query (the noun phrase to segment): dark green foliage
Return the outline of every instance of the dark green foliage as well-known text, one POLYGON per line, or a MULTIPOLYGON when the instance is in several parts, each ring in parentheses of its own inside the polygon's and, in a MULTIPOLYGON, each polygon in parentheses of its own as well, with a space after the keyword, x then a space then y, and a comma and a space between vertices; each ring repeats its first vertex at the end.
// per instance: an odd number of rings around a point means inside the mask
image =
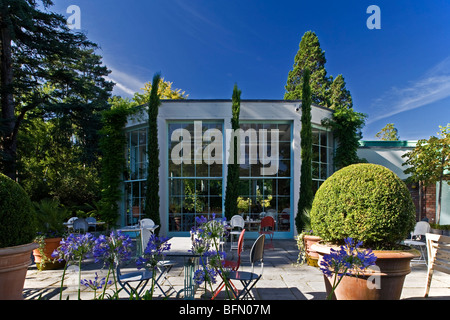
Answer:
POLYGON ((311 92, 309 78, 310 80, 310 73, 308 68, 305 68, 303 76, 302 95, 303 99, 302 101, 301 130, 300 134, 301 140, 301 179, 299 196, 298 207, 296 218, 296 224, 297 230, 300 234, 305 226, 304 216, 306 212, 310 210, 314 196, 312 188, 312 137, 311 114, 311 92))
POLYGON ((69 31, 64 16, 48 11, 53 1, 16 0, 14 1, 0 1, 0 10, 1 83, 0 148, 0 169, 8 176, 14 178, 16 174, 17 141, 25 116, 31 112, 33 116, 45 119, 56 117, 66 118, 66 130, 73 130, 81 147, 80 159, 85 164, 95 164, 98 155, 97 132, 100 127, 100 111, 107 108, 107 99, 114 84, 105 80, 105 76, 110 72, 102 65, 100 56, 94 54, 97 45, 87 40, 86 34, 69 31))
POLYGON ((117 220, 119 216, 118 207, 118 203, 121 199, 122 193, 119 187, 122 181, 121 173, 124 172, 125 164, 125 153, 126 138, 123 129, 126 123, 128 117, 132 111, 129 104, 126 100, 120 99, 113 102, 112 108, 103 112, 103 116, 102 120, 103 126, 100 132, 101 136, 100 142, 100 146, 102 153, 101 165, 102 169, 101 174, 101 191, 100 210, 99 214, 101 220, 106 222, 109 227, 113 227, 117 224, 117 220))
MULTIPOLYGON (((234 151, 233 154, 234 158, 229 160, 227 167, 227 182, 225 198, 225 215, 229 221, 233 215, 238 215, 238 209, 237 202, 239 194, 238 195, 239 174, 238 149, 237 136, 231 142, 231 147, 234 151)), ((241 89, 240 91, 235 83, 232 96, 232 116, 231 123, 233 131, 234 131, 240 128, 239 120, 240 110, 240 103, 241 89)))
POLYGON ((357 156, 358 141, 361 137, 360 131, 364 124, 365 115, 354 111, 352 99, 350 92, 346 87, 345 81, 343 75, 338 75, 334 80, 332 76, 328 77, 325 67, 326 60, 324 51, 320 48, 320 44, 317 35, 313 32, 309 31, 304 34, 300 43, 299 49, 295 57, 293 69, 289 73, 286 85, 285 87, 286 91, 284 99, 304 99, 302 92, 302 80, 307 67, 310 72, 311 97, 312 103, 336 110, 331 119, 327 119, 322 123, 332 130, 338 144, 336 150, 334 161, 336 168, 341 168, 347 165, 360 162, 360 160, 357 156))
MULTIPOLYGON (((81 160, 84 147, 80 145, 74 145, 70 131, 66 129, 67 122, 65 117, 48 119, 26 117, 18 138, 18 177, 21 185, 29 195, 32 201, 39 201, 46 198, 51 198, 56 200, 66 207, 80 206, 88 203, 92 204, 100 198, 100 190, 98 165, 89 165, 81 160)), ((99 153, 98 149, 95 154, 99 153)))
POLYGON ((361 159, 357 156, 357 152, 359 145, 359 141, 361 137, 360 131, 364 125, 366 115, 362 113, 356 112, 351 108, 341 107, 337 107, 331 118, 328 118, 322 121, 322 124, 329 128, 333 131, 333 135, 337 142, 334 158, 334 162, 335 168, 339 169, 349 165, 361 162, 361 159))
POLYGON ((44 199, 39 202, 35 202, 33 203, 36 215, 37 223, 37 229, 38 233, 46 238, 60 237, 67 231, 66 227, 63 223, 70 217, 70 212, 64 207, 60 205, 59 201, 50 199, 44 199))
POLYGON ((354 164, 346 167, 336 172, 324 182, 316 193, 310 214, 311 218, 311 225, 315 233, 327 241, 341 244, 346 237, 351 237, 356 240, 363 241, 365 246, 375 249, 385 249, 392 248, 402 240, 406 238, 415 226, 415 207, 408 189, 403 181, 391 171, 383 166, 372 164, 354 164))
POLYGON ((302 92, 302 86, 305 69, 308 68, 310 73, 311 97, 312 103, 325 106, 327 105, 327 91, 330 84, 325 67, 326 60, 325 57, 325 53, 321 48, 317 35, 313 31, 308 31, 303 36, 299 45, 299 49, 294 59, 293 69, 289 72, 287 82, 285 88, 286 92, 285 93, 284 99, 289 100, 303 99, 302 92))
POLYGON ((147 185, 145 207, 145 216, 153 220, 155 224, 160 225, 160 208, 159 185, 159 169, 160 165, 159 156, 159 152, 157 120, 159 109, 161 102, 158 93, 158 88, 161 78, 160 74, 155 74, 153 78, 152 87, 150 93, 148 108, 148 166, 147 185))
POLYGON ((32 205, 29 197, 19 184, 4 175, 0 173, 0 248, 15 246, 31 243, 36 235, 36 219, 32 205))
POLYGON ((334 110, 338 108, 352 108, 353 106, 352 98, 350 92, 346 87, 346 84, 343 75, 338 75, 331 83, 328 94, 328 107, 334 110))

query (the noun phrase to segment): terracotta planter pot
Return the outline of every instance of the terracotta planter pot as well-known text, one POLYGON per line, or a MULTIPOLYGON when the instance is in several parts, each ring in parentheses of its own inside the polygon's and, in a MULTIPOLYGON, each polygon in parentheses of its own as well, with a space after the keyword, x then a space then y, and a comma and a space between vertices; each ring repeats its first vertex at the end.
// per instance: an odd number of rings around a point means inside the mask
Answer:
POLYGON ((23 288, 26 276, 28 266, 31 264, 31 251, 39 246, 34 242, 32 243, 18 246, 3 248, 0 249, 0 300, 23 300, 23 288))
POLYGON ((140 209, 139 206, 133 206, 132 209, 132 217, 135 218, 139 218, 140 209))
MULTIPOLYGON (((401 295, 405 278, 411 271, 410 264, 411 259, 418 257, 418 251, 413 249, 404 251, 373 251, 377 258, 376 267, 356 276, 344 276, 334 292, 333 299, 340 300, 399 300, 401 295)), ((319 254, 319 264, 325 254, 329 254, 330 247, 319 244, 315 244, 314 248, 319 254)), ((327 294, 327 297, 331 291, 334 277, 324 277, 327 294)))
POLYGON ((51 270, 63 268, 65 264, 65 261, 61 262, 55 261, 57 260, 51 258, 52 253, 59 247, 62 239, 61 236, 57 238, 48 238, 44 240, 46 246, 43 248, 43 252, 47 259, 43 265, 41 265, 42 260, 42 256, 39 248, 33 250, 33 254, 36 265, 39 270, 51 270))
POLYGON ((318 265, 319 253, 312 249, 312 246, 322 240, 319 236, 308 235, 304 235, 303 239, 306 253, 306 256, 307 264, 311 266, 317 267, 318 265))

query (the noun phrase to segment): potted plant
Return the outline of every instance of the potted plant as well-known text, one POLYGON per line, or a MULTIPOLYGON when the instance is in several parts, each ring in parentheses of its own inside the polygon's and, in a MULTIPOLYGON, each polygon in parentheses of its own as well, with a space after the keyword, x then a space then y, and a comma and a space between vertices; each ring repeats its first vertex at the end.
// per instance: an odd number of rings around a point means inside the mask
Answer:
POLYGON ((442 225, 431 223, 430 224, 430 232, 436 234, 444 235, 446 236, 450 236, 450 225, 442 225))
POLYGON ((36 234, 36 226, 35 217, 31 201, 28 195, 19 184, 6 176, 0 173, 0 300, 23 300, 23 294, 22 293, 28 266, 31 264, 31 251, 39 246, 33 240, 36 234))
POLYGON ((318 267, 319 254, 313 249, 313 245, 317 243, 323 239, 319 236, 315 235, 313 230, 311 228, 311 223, 309 210, 304 210, 304 213, 301 218, 302 220, 302 225, 305 225, 304 230, 297 237, 297 245, 299 250, 299 254, 297 262, 301 264, 305 262, 310 266, 318 267))
POLYGON ((63 236, 66 232, 66 228, 63 223, 69 216, 69 211, 63 207, 61 207, 59 201, 51 199, 42 199, 39 203, 35 202, 34 207, 36 215, 38 228, 38 234, 34 242, 39 243, 39 247, 33 251, 34 260, 38 269, 40 270, 57 269, 63 267, 65 263, 51 258, 52 253, 59 247, 63 236))
MULTIPOLYGON (((358 242, 362 242, 366 248, 372 249, 376 257, 376 266, 366 273, 355 275, 345 275, 338 287, 334 292, 334 299, 369 299, 392 300, 400 299, 405 277, 410 271, 410 260, 418 255, 416 250, 408 249, 400 244, 415 227, 415 208, 410 194, 404 182, 390 170, 379 165, 365 163, 347 166, 336 172, 323 183, 315 195, 311 211, 311 226, 324 241, 314 247, 320 254, 319 264, 330 251, 330 247, 342 245, 345 238, 351 238, 358 242), (367 280, 376 282, 370 284, 367 280)), ((327 292, 331 289, 332 277, 324 276, 327 292)))

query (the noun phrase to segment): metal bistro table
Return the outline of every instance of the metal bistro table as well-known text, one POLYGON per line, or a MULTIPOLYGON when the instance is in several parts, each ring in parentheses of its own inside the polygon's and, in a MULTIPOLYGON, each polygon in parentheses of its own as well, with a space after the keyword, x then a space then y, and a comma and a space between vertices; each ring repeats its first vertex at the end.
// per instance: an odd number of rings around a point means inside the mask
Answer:
MULTIPOLYGON (((136 242, 136 255, 138 256, 142 255, 142 254, 145 249, 143 247, 141 235, 141 230, 142 228, 138 225, 133 225, 129 226, 125 226, 119 229, 118 230, 122 232, 127 232, 134 233, 136 242)), ((150 230, 153 234, 155 230, 155 229, 159 227, 159 225, 156 225, 152 227, 146 227, 146 229, 150 230)))
POLYGON ((183 258, 184 284, 184 288, 177 292, 177 298, 180 298, 180 296, 184 291, 184 300, 190 300, 194 299, 195 293, 198 287, 194 282, 193 277, 195 272, 199 267, 199 258, 201 257, 190 252, 191 246, 191 241, 189 237, 171 237, 168 241, 171 245, 171 249, 166 255, 166 257, 171 258, 183 258))

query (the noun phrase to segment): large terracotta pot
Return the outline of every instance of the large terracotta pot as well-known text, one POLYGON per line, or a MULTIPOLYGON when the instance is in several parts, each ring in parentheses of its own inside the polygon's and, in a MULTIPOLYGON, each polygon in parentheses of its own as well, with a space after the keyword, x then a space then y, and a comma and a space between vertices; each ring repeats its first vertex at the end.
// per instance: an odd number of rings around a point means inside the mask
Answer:
POLYGON ((33 243, 11 247, 3 248, 0 249, 0 300, 23 300, 23 289, 28 266, 31 264, 31 254, 32 250, 38 247, 38 243, 33 243))
POLYGON ((318 265, 319 254, 314 249, 313 251, 312 246, 322 240, 321 237, 317 236, 309 235, 304 235, 303 238, 306 254, 306 256, 307 264, 311 266, 317 267, 318 265))
POLYGON ((55 238, 48 238, 44 240, 46 246, 43 248, 43 252, 47 259, 43 265, 41 265, 42 259, 41 252, 39 248, 33 250, 34 260, 38 269, 41 270, 51 270, 56 269, 63 268, 65 264, 65 261, 61 262, 51 258, 52 253, 59 247, 62 239, 63 238, 59 237, 55 238))
MULTIPOLYGON (((401 295, 405 278, 411 271, 410 264, 410 260, 418 256, 418 252, 412 249, 411 250, 399 251, 395 250, 389 251, 373 251, 377 258, 375 268, 371 268, 366 272, 353 276, 344 276, 334 292, 332 298, 338 300, 399 300, 401 295)), ((313 248, 319 253, 319 265, 325 254, 329 254, 330 247, 316 243, 313 248)), ((334 277, 324 277, 327 294, 327 297, 331 291, 334 277)))

